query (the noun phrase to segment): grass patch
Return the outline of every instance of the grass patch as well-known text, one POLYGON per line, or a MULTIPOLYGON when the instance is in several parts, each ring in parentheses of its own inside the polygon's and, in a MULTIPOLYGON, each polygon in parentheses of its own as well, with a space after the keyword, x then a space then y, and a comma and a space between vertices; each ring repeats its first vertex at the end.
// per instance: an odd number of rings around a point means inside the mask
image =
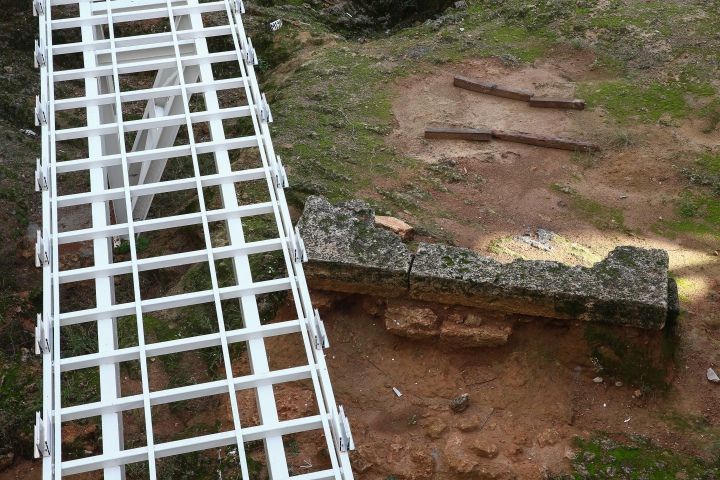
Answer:
POLYGON ((592 199, 583 196, 578 193, 570 186, 557 184, 552 184, 550 190, 568 195, 570 200, 568 205, 581 216, 598 228, 602 230, 609 229, 625 229, 624 222, 624 216, 622 210, 617 208, 605 206, 592 199))
POLYGON ((635 80, 617 80, 594 84, 587 84, 579 86, 579 95, 585 98, 589 107, 603 107, 614 117, 622 123, 637 120, 648 123, 654 123, 668 115, 674 119, 682 118, 688 116, 692 110, 685 97, 689 93, 702 96, 714 95, 714 91, 711 86, 704 84, 685 83, 679 82, 668 84, 653 82, 642 84, 635 80))
POLYGON ((689 234, 701 237, 710 237, 716 239, 720 237, 720 198, 685 189, 676 201, 676 213, 678 218, 674 220, 662 220, 654 225, 654 230, 663 235, 673 238, 679 234, 689 234))
POLYGON ((681 171, 682 175, 693 185, 709 187, 714 195, 720 197, 720 154, 702 153, 696 160, 693 166, 683 168, 681 171))

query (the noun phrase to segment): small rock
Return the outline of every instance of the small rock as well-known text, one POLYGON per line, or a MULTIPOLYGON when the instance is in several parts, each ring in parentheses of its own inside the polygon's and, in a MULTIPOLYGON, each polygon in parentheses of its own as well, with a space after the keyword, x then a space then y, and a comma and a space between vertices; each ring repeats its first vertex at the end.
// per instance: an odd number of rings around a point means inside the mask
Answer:
POLYGON ((363 473, 367 471, 375 465, 367 459, 358 449, 357 449, 350 452, 350 456, 352 463, 353 471, 359 473, 363 473))
POLYGON ((583 453, 583 460, 588 463, 593 461, 596 457, 595 453, 586 451, 586 452, 583 453))
POLYGON ((619 381, 616 381, 615 384, 616 387, 621 387, 623 386, 623 382, 619 381))
POLYGON ((662 125, 663 126, 674 126, 673 118, 672 117, 670 113, 666 112, 662 114, 658 120, 658 124, 662 125))
POLYGON ((313 306, 321 312, 325 312, 331 310, 334 306, 339 297, 339 295, 323 291, 317 291, 317 290, 312 293, 313 306))
POLYGON ((483 322, 483 318, 473 313, 469 313, 465 318, 463 322, 465 325, 472 326, 478 326, 482 324, 483 322))
POLYGON ((454 4, 453 5, 455 9, 462 10, 467 9, 467 5, 466 1, 462 0, 461 0, 454 2, 454 4))
POLYGON ((397 218, 389 216, 383 216, 375 215, 375 226, 387 229, 400 236, 403 240, 407 240, 411 239, 414 233, 413 227, 401 220, 397 218))
POLYGON ((421 339, 433 337, 439 334, 439 321, 437 316, 430 308, 417 307, 406 305, 389 305, 385 313, 385 324, 386 328, 389 332, 399 336, 415 339, 421 339))
POLYGON ((457 397, 450 402, 450 407, 452 411, 456 413, 460 413, 466 410, 469 406, 469 394, 465 393, 457 397))
MULTIPOLYGON (((364 296, 360 302, 360 306, 363 311, 369 315, 374 317, 379 315, 382 310, 383 304, 382 300, 375 297, 369 296, 364 296)), ((315 298, 313 293, 313 300, 315 298)))
POLYGON ((495 444, 483 439, 478 439, 473 443, 471 448, 482 458, 487 458, 491 459, 497 457, 499 452, 498 448, 495 444))
POLYGON ((603 382, 603 378, 599 376, 593 379, 593 382, 598 384, 603 382))
POLYGON ((449 322, 443 322, 440 328, 440 337, 442 341, 459 347, 469 348, 476 347, 491 347, 500 346, 506 344, 512 332, 512 327, 509 325, 486 325, 472 326, 465 324, 460 324, 449 322))
POLYGON ((536 440, 539 446, 542 447, 551 446, 557 444, 560 440, 560 435, 558 431, 553 428, 549 428, 543 432, 538 436, 536 440))
POLYGON ((523 449, 521 445, 515 444, 511 444, 507 451, 508 454, 513 456, 517 456, 522 454, 523 453, 523 449))
POLYGON ((8 468, 12 465, 14 461, 15 455, 13 452, 9 452, 3 455, 0 455, 0 471, 2 471, 8 468))
POLYGON ((456 432, 451 434, 447 441, 443 451, 444 455, 443 456, 446 463, 452 471, 463 474, 468 474, 477 468, 478 462, 464 451, 463 446, 465 442, 465 437, 461 434, 456 432))
POLYGON ((425 428, 427 436, 432 439, 436 439, 440 437, 445 430, 446 430, 447 426, 443 421, 437 418, 434 418, 427 424, 425 428))
POLYGON ((633 393, 633 397, 635 398, 639 398, 643 395, 641 390, 640 389, 636 389, 633 393))
POLYGON ((720 383, 720 378, 716 372, 711 368, 708 368, 706 373, 707 379, 711 382, 716 384, 720 383))
POLYGON ((561 192, 570 195, 572 195, 576 193, 575 189, 568 185, 558 184, 554 184, 555 187, 561 192))

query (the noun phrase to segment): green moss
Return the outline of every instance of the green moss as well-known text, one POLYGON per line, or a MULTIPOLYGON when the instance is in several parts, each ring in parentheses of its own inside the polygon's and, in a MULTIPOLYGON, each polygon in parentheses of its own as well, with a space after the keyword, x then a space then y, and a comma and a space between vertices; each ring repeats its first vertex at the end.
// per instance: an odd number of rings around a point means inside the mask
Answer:
POLYGON ((647 439, 638 435, 621 437, 621 441, 615 440, 604 434, 597 434, 587 440, 576 438, 575 445, 578 451, 573 462, 574 474, 569 477, 576 479, 597 478, 622 478, 631 479, 674 480, 684 474, 684 478, 700 479, 713 478, 720 474, 720 461, 709 462, 677 451, 660 448, 647 439))
POLYGON ((599 364, 602 368, 603 372, 626 383, 647 391, 654 390, 666 391, 669 386, 666 380, 665 366, 674 360, 678 344, 678 338, 669 331, 662 337, 662 353, 656 357, 647 347, 625 338, 616 328, 594 324, 588 324, 585 328, 584 336, 591 350, 591 355, 599 364))

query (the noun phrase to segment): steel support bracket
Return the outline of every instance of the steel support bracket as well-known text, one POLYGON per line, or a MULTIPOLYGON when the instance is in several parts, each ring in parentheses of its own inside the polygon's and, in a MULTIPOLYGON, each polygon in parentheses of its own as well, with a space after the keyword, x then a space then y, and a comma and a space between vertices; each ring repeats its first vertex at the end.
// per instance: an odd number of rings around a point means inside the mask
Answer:
POLYGON ((306 249, 298 228, 296 227, 293 234, 290 239, 293 257, 293 262, 307 262, 308 258, 306 249))
POLYGON ((248 37, 246 40, 247 45, 247 49, 245 53, 245 59, 248 65, 258 65, 258 59, 254 48, 251 39, 248 37))
POLYGON ((34 16, 43 15, 45 14, 45 5, 43 1, 41 0, 34 0, 33 3, 33 14, 34 16))
POLYGON ((39 96, 36 96, 35 117, 35 126, 47 125, 47 119, 46 108, 40 100, 39 96))
POLYGON ((261 101, 257 107, 260 120, 262 122, 272 123, 273 119, 271 111, 264 92, 261 96, 261 101))
POLYGON ((350 427, 349 422, 344 412, 343 406, 338 406, 336 411, 332 416, 332 422, 331 422, 334 433, 334 438, 336 445, 340 452, 348 452, 355 449, 355 446, 350 427))
POLYGON ((35 192, 45 191, 49 189, 49 184, 48 180, 49 176, 49 171, 48 167, 43 164, 39 158, 36 159, 35 184, 35 192))
POLYGON ((49 245, 46 239, 44 239, 42 235, 40 230, 37 230, 36 244, 35 248, 36 256, 36 267, 41 267, 49 265, 49 245))
POLYGON ((46 50, 44 46, 41 47, 38 41, 35 39, 34 60, 34 67, 37 68, 44 67, 46 64, 46 50))
POLYGON ((52 424, 48 415, 46 414, 44 419, 41 415, 39 411, 36 414, 36 420, 34 432, 34 442, 35 448, 34 457, 36 458, 51 456, 50 440, 52 437, 52 424))
POLYGON ((276 156, 272 167, 273 169, 273 176, 275 187, 276 189, 280 189, 287 188, 289 185, 287 174, 280 157, 276 156))
POLYGON ((37 314, 37 322, 35 331, 36 339, 35 353, 39 355, 50 353, 50 347, 52 343, 50 337, 52 330, 52 322, 49 316, 47 318, 41 314, 37 314))
POLYGON ((325 328, 324 323, 321 318, 318 309, 314 309, 314 316, 310 319, 311 325, 311 332, 314 337, 314 345, 317 350, 321 350, 329 347, 329 341, 326 332, 325 328))
POLYGON ((236 14, 240 15, 245 13, 245 8, 244 4, 242 0, 235 0, 233 6, 234 4, 234 9, 236 14))

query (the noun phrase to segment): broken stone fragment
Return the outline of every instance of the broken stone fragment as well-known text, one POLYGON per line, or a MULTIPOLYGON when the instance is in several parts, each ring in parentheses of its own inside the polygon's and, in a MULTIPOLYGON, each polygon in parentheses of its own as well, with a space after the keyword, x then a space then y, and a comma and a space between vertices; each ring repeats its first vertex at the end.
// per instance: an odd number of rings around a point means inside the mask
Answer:
POLYGON ((417 307, 406 305, 389 305, 385 312, 385 324, 386 328, 389 332, 399 336, 415 339, 423 339, 435 337, 439 332, 439 320, 436 314, 430 308, 417 307))
POLYGON ((440 337, 442 341, 461 347, 493 347, 506 344, 512 331, 511 325, 485 325, 473 326, 448 322, 443 322, 440 331, 440 337))
POLYGON ((405 295, 407 291, 407 276, 411 261, 411 253, 396 234, 374 227, 374 212, 366 203, 357 200, 336 206, 331 205, 326 199, 310 195, 306 201, 304 212, 298 224, 308 255, 308 261, 304 268, 309 285, 314 288, 353 293, 364 293, 387 297, 405 295))
POLYGON ((624 246, 616 248, 603 260, 590 268, 565 265, 557 262, 517 260, 506 265, 467 249, 445 245, 422 243, 418 248, 410 275, 410 295, 413 299, 479 307, 506 312, 561 319, 577 319, 656 329, 662 328, 668 315, 668 257, 665 251, 624 246))
POLYGON ((447 425, 441 420, 437 418, 433 418, 425 427, 425 430, 428 437, 432 439, 436 439, 440 438, 443 432, 447 429, 447 425))
POLYGON ((478 462, 464 451, 463 447, 465 442, 464 437, 460 433, 455 432, 450 435, 446 443, 443 451, 445 460, 448 466, 453 471, 462 474, 469 474, 478 467, 478 462))
POLYGON ((708 381, 712 382, 717 384, 720 383, 720 378, 716 372, 711 368, 708 368, 706 374, 708 381))
POLYGON ((375 215, 375 226, 386 229, 400 236, 402 240, 407 240, 411 239, 414 233, 413 227, 404 221, 394 217, 388 216, 383 216, 375 215))
POLYGON ((466 410, 469 406, 469 394, 465 393, 451 400, 450 405, 451 410, 456 413, 460 413, 466 410))
POLYGON ((497 457, 499 452, 498 447, 493 443, 485 439, 478 439, 473 442, 471 449, 483 458, 487 458, 491 459, 497 457))
POLYGON ((561 437, 559 433, 555 428, 549 428, 539 434, 536 440, 538 445, 541 447, 545 447, 552 446, 556 444, 560 441, 561 437))

